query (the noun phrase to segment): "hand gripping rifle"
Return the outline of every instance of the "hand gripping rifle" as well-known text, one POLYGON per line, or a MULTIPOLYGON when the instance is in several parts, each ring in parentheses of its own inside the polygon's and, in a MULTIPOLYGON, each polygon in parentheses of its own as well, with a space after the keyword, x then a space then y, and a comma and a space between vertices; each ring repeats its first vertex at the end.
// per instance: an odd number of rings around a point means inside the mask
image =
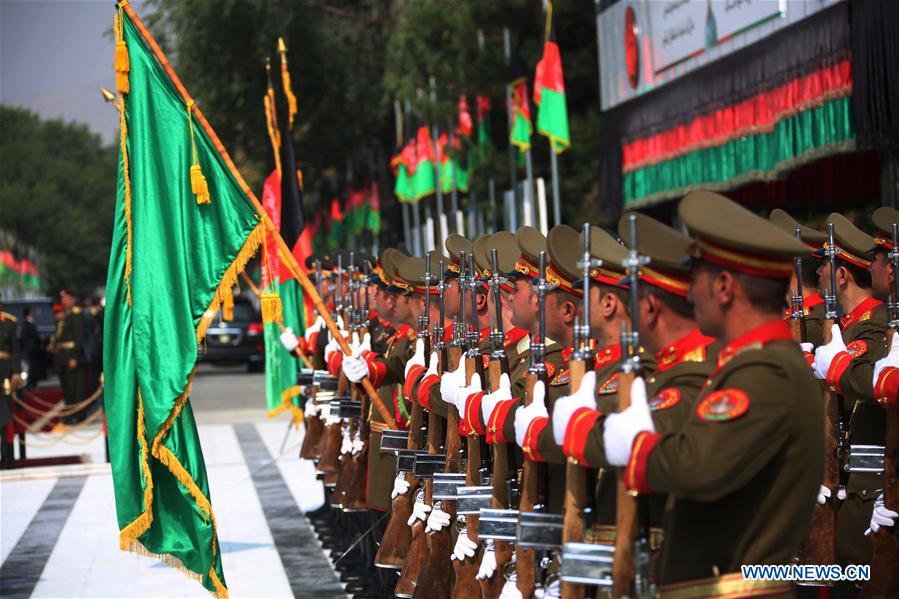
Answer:
MULTIPOLYGON (((589 223, 584 223, 583 228, 583 255, 578 265, 582 270, 582 288, 583 292, 581 316, 576 320, 574 328, 574 352, 569 363, 570 379, 569 393, 576 393, 587 370, 593 366, 593 352, 589 345, 590 333, 590 270, 599 263, 591 258, 591 233, 589 223)), ((566 487, 563 516, 563 546, 572 543, 582 543, 584 538, 583 512, 587 498, 587 470, 569 456, 566 466, 566 487)), ((561 588, 563 599, 584 599, 584 584, 567 581, 563 578, 561 588)))
MULTIPOLYGON (((895 566, 899 559, 899 538, 894 527, 881 527, 879 531, 871 535, 872 548, 871 577, 862 590, 860 598, 899 596, 899 575, 895 566)), ((899 508, 899 410, 895 403, 887 407, 883 483, 883 499, 886 508, 895 511, 899 508)), ((894 335, 899 334, 899 234, 895 222, 892 226, 892 249, 888 255, 893 265, 894 278, 894 287, 888 302, 889 320, 886 343, 889 350, 894 335)))
MULTIPOLYGON (((458 432, 459 417, 455 406, 448 406, 446 421, 433 412, 429 415, 438 419, 442 427, 445 421, 446 434, 444 448, 445 453, 443 472, 434 474, 431 484, 431 496, 434 508, 443 510, 448 514, 452 524, 456 515, 456 507, 457 487, 464 482, 464 475, 460 475, 461 441, 458 432)), ((443 599, 450 596, 453 569, 451 559, 453 546, 452 527, 447 526, 438 531, 431 532, 428 536, 429 556, 419 577, 414 596, 429 599, 443 599)), ((436 277, 439 302, 439 316, 434 328, 433 348, 438 352, 438 373, 441 377, 451 365, 447 363, 447 353, 443 329, 443 321, 445 313, 444 300, 446 285, 443 275, 445 266, 442 259, 439 263, 440 275, 436 277)), ((458 364, 458 353, 455 360, 458 364)), ((430 269, 428 261, 428 273, 430 269)))
MULTIPOLYGON (((613 597, 655 597, 655 590, 650 579, 650 556, 648 505, 646 497, 634 497, 628 492, 624 479, 624 473, 622 469, 616 476, 616 537, 612 576, 613 580, 613 597)), ((624 324, 621 333, 622 358, 621 373, 618 380, 618 402, 620 412, 630 407, 631 389, 636 378, 642 375, 642 366, 640 362, 638 291, 640 267, 649 263, 649 257, 638 253, 636 216, 631 214, 628 221, 628 255, 625 262, 630 294, 630 332, 624 324)))
MULTIPOLYGON (((427 537, 425 533, 426 523, 418 519, 412 526, 412 537, 401 574, 396 586, 395 593, 398 597, 416 597, 416 589, 422 573, 429 558, 429 550, 427 537)), ((429 367, 431 347, 429 312, 428 308, 432 276, 431 269, 430 254, 425 254, 425 297, 418 319, 418 338, 424 343, 424 366, 429 367)), ((427 431, 427 453, 434 455, 439 453, 443 426, 443 419, 431 410, 428 414, 427 431)), ((425 503, 433 507, 433 483, 432 475, 424 478, 423 494, 425 503)), ((417 403, 416 398, 409 398, 413 405, 417 403)))
MULTIPOLYGON (((519 527, 515 562, 516 584, 523 597, 532 597, 537 586, 538 578, 537 547, 526 542, 525 520, 534 521, 539 525, 539 518, 543 517, 543 532, 552 527, 544 519, 548 517, 559 518, 555 515, 546 514, 546 504, 548 493, 548 470, 546 464, 525 459, 522 469, 521 498, 519 504, 519 527)), ((538 381, 548 386, 548 375, 545 360, 546 341, 545 332, 545 294, 550 288, 546 280, 546 251, 541 251, 539 255, 539 277, 533 281, 532 288, 538 299, 538 330, 533 332, 530 347, 530 362, 525 385, 524 407, 529 406, 533 400, 534 387, 538 381)))

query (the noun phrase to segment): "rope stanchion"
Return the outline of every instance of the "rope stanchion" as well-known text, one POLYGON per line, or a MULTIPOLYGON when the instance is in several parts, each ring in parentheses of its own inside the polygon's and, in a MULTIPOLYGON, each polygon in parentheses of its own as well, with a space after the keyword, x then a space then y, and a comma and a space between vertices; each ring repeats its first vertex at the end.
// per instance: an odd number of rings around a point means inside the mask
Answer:
MULTIPOLYGON (((93 394, 87 398, 79 402, 67 406, 59 411, 59 416, 65 417, 76 413, 85 409, 98 399, 103 391, 103 386, 101 383, 97 388, 93 394)), ((26 390, 23 393, 30 399, 48 409, 54 408, 57 404, 46 402, 33 393, 26 390)), ((12 395, 14 401, 27 411, 35 415, 40 416, 45 412, 39 411, 29 405, 16 396, 12 395)))

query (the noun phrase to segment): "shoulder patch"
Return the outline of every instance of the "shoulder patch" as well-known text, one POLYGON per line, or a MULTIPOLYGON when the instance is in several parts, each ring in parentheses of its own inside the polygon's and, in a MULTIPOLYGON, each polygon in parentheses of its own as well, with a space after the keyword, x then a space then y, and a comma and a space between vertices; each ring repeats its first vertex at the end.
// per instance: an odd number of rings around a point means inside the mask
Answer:
POLYGON ((529 350, 530 346, 530 339, 528 335, 523 336, 517 343, 516 347, 516 351, 520 354, 522 354, 529 350))
POLYGON ((679 403, 681 396, 680 390, 676 388, 666 388, 661 391, 650 400, 649 405, 651 411, 659 411, 668 409, 679 403))
MULTIPOLYGON (((554 378, 550 377, 550 385, 559 385, 568 384, 570 381, 570 369, 565 368, 558 371, 558 372, 554 378)), ((547 363, 547 370, 549 376, 549 371, 551 364, 547 363)))
POLYGON ((616 371, 613 375, 606 380, 598 389, 595 393, 602 395, 608 394, 617 393, 618 389, 618 379, 621 371, 616 371))
POLYGON ((862 340, 857 340, 852 342, 847 345, 847 351, 852 359, 855 359, 861 356, 868 352, 868 345, 866 341, 862 340))
POLYGON ((873 311, 870 310, 866 311, 860 316, 858 320, 859 322, 863 321, 868 320, 872 317, 872 312, 873 311))
POLYGON ((750 403, 748 395, 740 389, 732 388, 715 391, 709 394, 697 405, 696 412, 701 419, 709 421, 728 421, 740 417, 748 411, 750 403))

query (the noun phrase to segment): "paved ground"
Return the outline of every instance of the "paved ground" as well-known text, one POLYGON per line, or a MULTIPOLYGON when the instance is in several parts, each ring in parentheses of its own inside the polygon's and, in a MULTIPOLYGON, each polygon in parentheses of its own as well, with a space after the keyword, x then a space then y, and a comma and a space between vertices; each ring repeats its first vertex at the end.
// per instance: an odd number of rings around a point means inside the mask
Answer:
MULTIPOLYGON (((341 586, 302 513, 318 508, 324 499, 321 484, 316 481, 312 464, 296 458, 303 432, 289 429, 286 416, 270 421, 265 418, 263 375, 202 365, 194 382, 192 398, 209 476, 212 503, 218 525, 227 585, 232 597, 342 597, 341 586)), ((61 440, 48 435, 32 438, 29 456, 82 454, 87 461, 86 465, 2 471, 0 482, 0 596, 69 597, 209 597, 202 587, 178 572, 154 560, 119 551, 111 474, 103 456, 103 443, 97 427, 87 427, 61 440)))

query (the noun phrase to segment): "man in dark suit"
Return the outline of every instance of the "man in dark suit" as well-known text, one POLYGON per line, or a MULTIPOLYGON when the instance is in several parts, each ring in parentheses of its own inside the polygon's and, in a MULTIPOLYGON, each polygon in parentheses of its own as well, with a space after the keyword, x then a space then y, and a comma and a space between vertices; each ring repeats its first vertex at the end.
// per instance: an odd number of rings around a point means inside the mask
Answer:
POLYGON ((22 350, 27 364, 27 388, 34 388, 45 376, 42 354, 43 354, 39 333, 35 323, 34 310, 30 307, 25 309, 23 314, 24 318, 21 327, 22 350))

